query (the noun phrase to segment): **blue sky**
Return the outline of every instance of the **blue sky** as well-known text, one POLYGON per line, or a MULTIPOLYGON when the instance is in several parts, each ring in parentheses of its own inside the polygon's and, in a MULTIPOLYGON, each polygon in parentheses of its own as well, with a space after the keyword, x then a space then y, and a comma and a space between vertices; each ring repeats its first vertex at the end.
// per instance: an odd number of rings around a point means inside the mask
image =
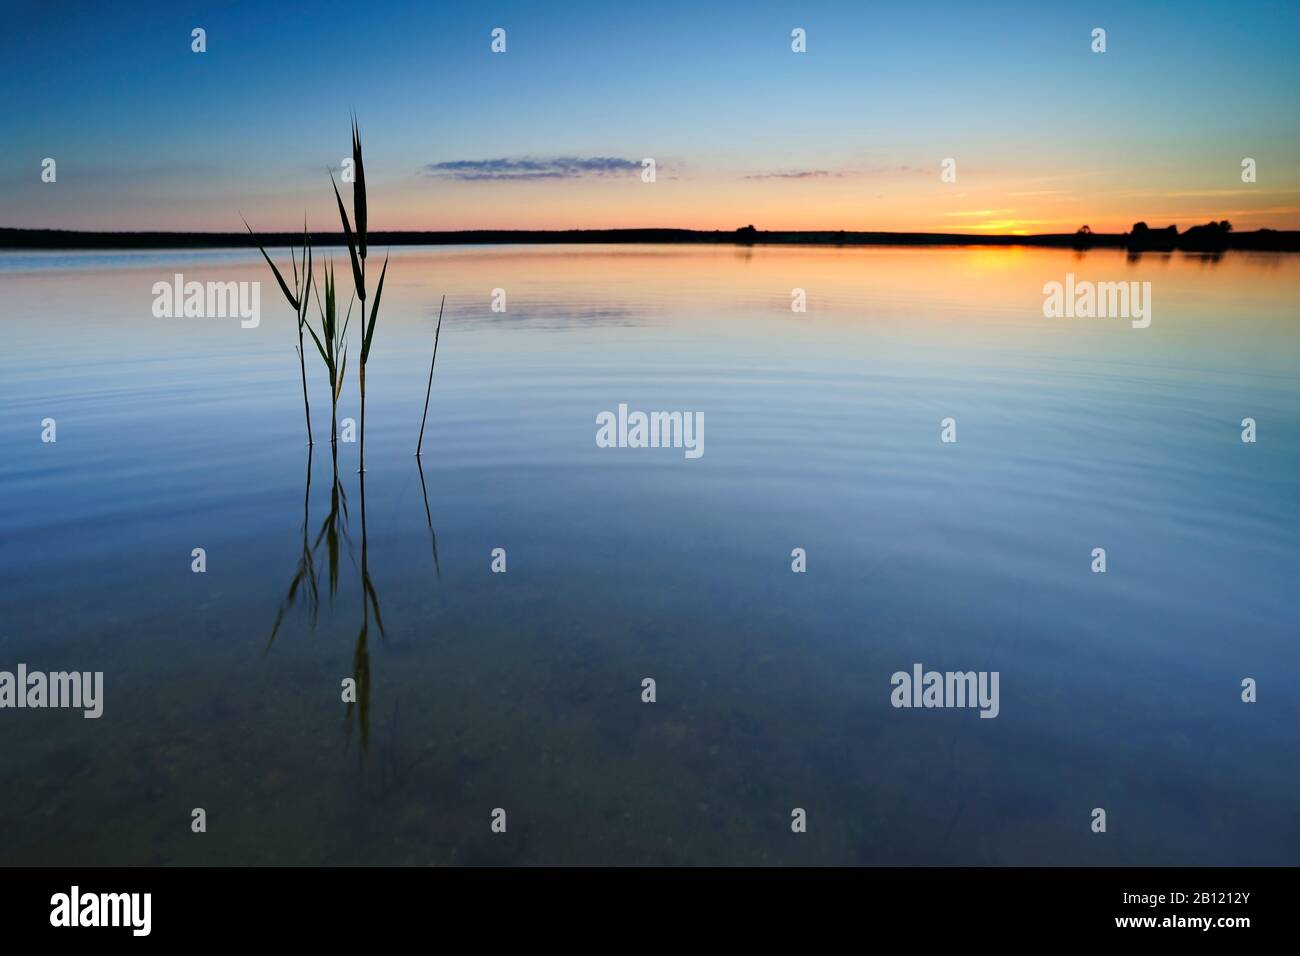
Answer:
POLYGON ((769 228, 926 228, 1002 222, 1049 223, 1094 215, 1096 229, 1143 219, 1235 214, 1241 225, 1300 225, 1299 4, 855 3, 617 4, 267 3, 18 4, 0 44, 5 148, 0 156, 0 225, 112 228, 237 229, 240 210, 267 230, 330 217, 327 165, 337 167, 347 148, 350 110, 362 123, 378 227, 431 228, 669 225, 734 229, 737 215, 769 228), (559 175, 511 181, 428 176, 430 163, 449 169, 524 161, 561 170, 559 175), (958 189, 938 190, 938 162, 946 156, 959 160, 958 189), (642 189, 636 169, 645 156, 659 163, 659 189, 642 189), (1244 155, 1258 159, 1261 181, 1246 190, 1236 172, 1244 155), (57 159, 58 183, 40 183, 40 161, 57 159), (790 30, 807 30, 808 53, 791 53, 790 30), (190 52, 190 30, 207 30, 207 53, 190 52), (1090 31, 1107 29, 1107 53, 1090 52, 1090 31), (488 49, 494 27, 508 31, 505 55, 488 49))

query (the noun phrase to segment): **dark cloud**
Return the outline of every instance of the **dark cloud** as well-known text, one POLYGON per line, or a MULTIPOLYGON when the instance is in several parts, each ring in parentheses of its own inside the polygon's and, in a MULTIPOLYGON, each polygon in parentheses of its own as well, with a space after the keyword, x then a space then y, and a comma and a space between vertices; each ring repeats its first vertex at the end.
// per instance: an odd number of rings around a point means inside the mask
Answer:
POLYGON ((793 170, 791 171, 780 171, 746 175, 744 178, 750 180, 785 179, 805 179, 809 178, 838 177, 843 176, 843 173, 833 173, 827 170, 793 170))
POLYGON ((518 181, 579 178, 594 176, 603 176, 642 170, 641 161, 614 157, 582 157, 563 156, 550 158, 528 157, 449 161, 427 164, 422 170, 422 175, 429 178, 469 181, 518 181))
POLYGON ((819 169, 804 169, 782 170, 748 174, 742 177, 747 180, 792 180, 822 178, 882 178, 894 175, 919 173, 924 171, 908 165, 899 166, 833 170, 819 169))

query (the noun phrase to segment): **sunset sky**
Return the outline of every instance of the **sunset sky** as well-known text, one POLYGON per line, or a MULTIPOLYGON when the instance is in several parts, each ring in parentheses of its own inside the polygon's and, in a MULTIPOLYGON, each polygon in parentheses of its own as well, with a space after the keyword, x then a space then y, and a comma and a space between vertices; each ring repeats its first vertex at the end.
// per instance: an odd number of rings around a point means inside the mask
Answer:
POLYGON ((707 229, 862 229, 1006 233, 1126 230, 1134 220, 1181 226, 1226 217, 1238 228, 1300 228, 1300 65, 1293 56, 1300 4, 1287 3, 769 3, 445 4, 261 3, 17 4, 0 39, 0 226, 235 231, 241 211, 260 230, 339 227, 326 170, 338 167, 349 146, 349 111, 358 115, 366 150, 372 229, 675 227, 707 229), (1258 161, 1258 183, 1241 182, 1242 157, 1258 161), (192 28, 207 29, 207 53, 190 52, 192 28), (1107 53, 1090 52, 1092 28, 1107 29, 1107 53), (806 29, 808 53, 792 54, 790 32, 806 29), (57 159, 57 183, 39 180, 44 157, 57 159), (490 32, 506 29, 507 53, 492 54, 490 32), (657 183, 640 181, 644 157, 657 160, 657 183), (957 183, 939 179, 944 157, 957 160, 957 183))

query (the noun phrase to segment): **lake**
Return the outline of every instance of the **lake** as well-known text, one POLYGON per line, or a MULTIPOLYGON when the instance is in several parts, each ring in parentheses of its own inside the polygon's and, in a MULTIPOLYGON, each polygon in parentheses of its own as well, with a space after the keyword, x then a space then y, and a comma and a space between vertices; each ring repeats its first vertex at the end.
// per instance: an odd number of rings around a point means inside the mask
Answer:
MULTIPOLYGON (((1300 577, 1300 256, 1226 253, 1223 257, 1045 249, 736 247, 720 246, 411 247, 393 250, 367 375, 365 497, 354 442, 331 454, 326 372, 307 340, 315 447, 307 449, 293 315, 256 250, 1 254, 0 443, 0 669, 103 671, 103 716, 72 709, 0 709, 0 864, 1300 865, 1300 671, 1295 584, 1300 577), (189 281, 261 281, 261 324, 245 329, 237 318, 155 318, 151 286, 179 272, 189 281), (1000 710, 893 707, 891 675, 917 666, 1000 674, 1000 710), (1149 328, 1122 318, 1045 318, 1043 285, 1075 279, 1151 283, 1149 328), (619 408, 701 414, 705 453, 692 459, 679 448, 598 447, 596 417, 619 408), (421 460, 414 457, 439 303, 447 298, 421 460), (342 702, 346 678, 357 680, 357 703, 342 702)), ((355 333, 338 417, 359 419, 355 333)), ((351 285, 345 250, 324 250, 337 264, 344 303, 351 285)))

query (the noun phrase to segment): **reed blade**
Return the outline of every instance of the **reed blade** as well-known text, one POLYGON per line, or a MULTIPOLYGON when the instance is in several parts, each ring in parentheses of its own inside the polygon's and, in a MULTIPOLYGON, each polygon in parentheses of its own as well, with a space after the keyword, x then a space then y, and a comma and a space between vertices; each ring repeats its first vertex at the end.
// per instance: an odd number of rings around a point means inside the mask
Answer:
POLYGON ((354 115, 352 123, 352 147, 355 170, 354 191, 354 212, 360 257, 363 261, 367 255, 367 241, 368 221, 367 198, 362 151, 358 125, 354 115))
POLYGON ((297 312, 300 307, 299 298, 291 292, 281 273, 269 256, 266 250, 249 225, 241 216, 248 231, 266 261, 271 268, 280 287, 288 302, 297 312))
POLYGON ((365 291, 363 274, 359 258, 356 240, 337 186, 331 172, 331 180, 351 260, 355 286, 360 298, 364 301, 365 297, 365 291))
POLYGON ((305 236, 304 239, 305 279, 303 288, 304 292, 300 317, 301 322, 306 323, 307 301, 307 290, 312 287, 314 283, 313 274, 313 258, 309 238, 305 236))
POLYGON ((340 340, 346 340, 348 330, 350 323, 350 318, 355 300, 355 293, 350 298, 349 304, 344 323, 339 336, 340 340))
POLYGON ((367 362, 371 344, 376 324, 378 310, 382 293, 388 260, 388 256, 386 256, 377 288, 375 298, 372 305, 371 316, 363 338, 361 361, 363 367, 367 362))
POLYGON ((309 323, 305 323, 305 327, 311 336, 316 345, 324 363, 325 363, 328 370, 332 363, 320 339, 313 328, 309 323))

